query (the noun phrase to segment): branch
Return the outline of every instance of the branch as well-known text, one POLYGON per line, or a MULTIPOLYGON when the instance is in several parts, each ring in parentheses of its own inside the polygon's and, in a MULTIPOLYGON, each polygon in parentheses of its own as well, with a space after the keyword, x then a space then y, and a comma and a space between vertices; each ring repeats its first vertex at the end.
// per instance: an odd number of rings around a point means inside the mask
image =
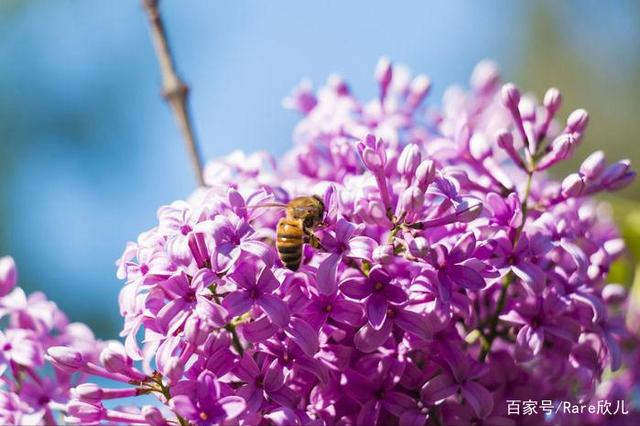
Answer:
POLYGON ((191 159, 192 164, 195 170, 197 182, 201 186, 205 186, 203 175, 203 164, 197 143, 194 135, 193 126, 188 104, 189 87, 183 82, 177 74, 173 57, 169 46, 164 24, 158 8, 159 0, 141 0, 147 14, 151 30, 151 35, 159 63, 162 79, 162 95, 169 104, 173 112, 184 140, 191 159))

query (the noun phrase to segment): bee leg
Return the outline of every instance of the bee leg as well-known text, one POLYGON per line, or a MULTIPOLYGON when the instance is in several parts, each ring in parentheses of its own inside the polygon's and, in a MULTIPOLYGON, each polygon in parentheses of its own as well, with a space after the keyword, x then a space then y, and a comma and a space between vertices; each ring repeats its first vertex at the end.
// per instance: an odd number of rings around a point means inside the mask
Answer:
POLYGON ((318 249, 324 249, 319 240, 311 230, 305 229, 305 233, 307 238, 307 241, 313 248, 318 249))

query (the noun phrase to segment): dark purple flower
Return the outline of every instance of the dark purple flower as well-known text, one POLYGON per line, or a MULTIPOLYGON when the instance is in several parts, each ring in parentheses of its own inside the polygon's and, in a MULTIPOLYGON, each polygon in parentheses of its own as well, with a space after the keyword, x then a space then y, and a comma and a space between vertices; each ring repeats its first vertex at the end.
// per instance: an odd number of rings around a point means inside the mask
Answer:
POLYGON ((472 360, 459 350, 448 350, 443 356, 443 360, 446 367, 441 373, 434 376, 427 381, 421 389, 420 393, 422 401, 427 404, 437 404, 455 393, 459 392, 471 406, 478 417, 485 418, 492 412, 494 402, 491 393, 477 380, 487 372, 484 366, 472 360))
POLYGON ((580 331, 580 325, 570 316, 565 302, 554 293, 546 293, 544 297, 540 296, 528 298, 500 317, 504 321, 520 326, 516 339, 517 347, 521 352, 522 356, 526 357, 530 355, 537 356, 543 348, 545 339, 553 337, 565 340, 572 343, 577 342, 580 331))
POLYGON ((268 315, 272 322, 280 327, 285 327, 289 320, 289 311, 287 305, 277 296, 273 294, 278 288, 280 284, 271 271, 267 266, 259 267, 255 261, 246 261, 236 267, 233 273, 229 275, 229 280, 237 285, 238 290, 227 295, 224 299, 222 303, 227 310, 231 318, 242 314, 248 311, 253 306, 258 306, 268 315))
POLYGON ((426 259, 437 270, 438 284, 438 292, 443 302, 447 303, 451 298, 452 291, 458 286, 474 291, 480 290, 485 287, 486 283, 480 272, 486 267, 483 263, 472 257, 476 247, 476 240, 473 233, 467 233, 459 238, 459 239, 450 251, 443 245, 437 245, 433 247, 426 259))
POLYGON ((282 367, 278 360, 262 356, 261 367, 256 363, 252 354, 245 354, 234 370, 235 375, 245 383, 238 391, 238 395, 242 397, 246 400, 246 409, 250 412, 257 413, 266 401, 274 401, 279 404, 285 406, 291 405, 292 399, 291 391, 284 386, 284 375, 282 367))
POLYGON ((206 425, 217 424, 233 420, 243 413, 246 408, 246 404, 243 398, 236 396, 223 396, 220 383, 213 373, 205 370, 200 375, 195 384, 195 388, 188 393, 178 394, 172 397, 169 401, 169 405, 175 412, 196 425, 206 425))
POLYGON ((182 327, 189 316, 195 314, 212 325, 219 327, 225 324, 227 313, 224 308, 212 300, 209 286, 218 282, 217 276, 207 269, 200 269, 192 279, 183 274, 175 275, 160 285, 170 300, 158 313, 156 318, 161 329, 166 330, 167 334, 173 334, 178 328, 182 327))
POLYGON ((340 287, 341 291, 349 297, 358 300, 363 300, 365 304, 365 309, 368 321, 375 330, 380 330, 384 324, 387 314, 389 303, 398 304, 404 302, 407 298, 406 293, 398 286, 392 283, 392 277, 385 271, 381 265, 375 265, 369 272, 368 277, 351 277, 346 279, 341 282, 340 287))

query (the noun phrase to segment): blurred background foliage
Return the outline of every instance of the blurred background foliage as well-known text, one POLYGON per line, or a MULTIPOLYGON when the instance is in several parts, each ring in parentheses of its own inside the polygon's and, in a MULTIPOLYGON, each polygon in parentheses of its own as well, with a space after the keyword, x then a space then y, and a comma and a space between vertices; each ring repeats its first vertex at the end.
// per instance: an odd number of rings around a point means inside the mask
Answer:
MULTIPOLYGON (((630 158, 636 168, 640 162, 640 151, 637 147, 640 124, 638 117, 640 110, 640 2, 625 3, 624 13, 616 8, 588 7, 572 2, 557 2, 553 4, 541 2, 531 8, 525 54, 516 66, 515 75, 519 76, 524 86, 536 93, 544 93, 545 88, 554 85, 562 90, 564 105, 561 111, 565 116, 578 106, 583 106, 590 112, 591 120, 587 136, 571 161, 566 162, 552 172, 560 177, 577 169, 581 161, 594 150, 601 149, 606 153, 609 159, 630 158), (577 49, 571 39, 577 39, 584 47, 577 49)), ((602 199, 611 205, 614 218, 618 224, 627 243, 628 253, 614 265, 610 275, 610 280, 628 285, 632 284, 636 264, 640 253, 640 186, 636 183, 617 193, 602 195, 602 199)))
MULTIPOLYGON (((163 9, 182 74, 192 86, 196 126, 206 158, 215 158, 237 148, 249 151, 264 149, 279 155, 290 143, 296 116, 281 109, 280 100, 304 76, 319 84, 333 71, 347 76, 360 96, 373 96, 372 69, 382 54, 430 75, 437 85, 429 102, 436 102, 446 85, 466 82, 474 63, 488 56, 503 66, 505 78, 541 95, 548 86, 559 86, 565 98, 563 116, 581 106, 591 113, 591 126, 573 161, 553 172, 560 176, 574 169, 594 149, 604 149, 610 159, 629 158, 640 166, 640 151, 636 147, 640 126, 640 3, 631 0, 612 3, 582 1, 492 2, 490 8, 479 2, 427 2, 408 0, 395 3, 335 0, 319 3, 282 2, 276 7, 265 2, 231 1, 163 0, 163 9)), ((43 290, 75 320, 88 322, 101 337, 115 337, 121 326, 117 304, 119 287, 113 263, 129 240, 134 240, 139 232, 154 225, 156 207, 188 195, 194 185, 188 160, 169 112, 158 96, 160 80, 139 2, 130 0, 1 0, 0 9, 0 254, 13 254, 20 266, 21 284, 31 291, 43 290)), ((607 200, 627 240, 630 254, 614 268, 611 279, 630 284, 640 250, 640 185, 636 184, 607 200)))

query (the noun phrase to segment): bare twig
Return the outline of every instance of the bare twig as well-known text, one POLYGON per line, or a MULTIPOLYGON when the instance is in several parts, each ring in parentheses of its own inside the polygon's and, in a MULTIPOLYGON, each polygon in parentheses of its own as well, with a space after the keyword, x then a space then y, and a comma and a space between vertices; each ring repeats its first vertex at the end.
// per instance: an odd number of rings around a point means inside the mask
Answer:
POLYGON ((180 78, 177 74, 173 57, 169 45, 163 21, 158 8, 160 0, 141 0, 147 14, 151 30, 151 35, 160 67, 162 78, 162 94, 171 107, 190 155, 199 186, 205 186, 203 175, 203 166, 201 157, 194 133, 188 102, 189 88, 180 78))

